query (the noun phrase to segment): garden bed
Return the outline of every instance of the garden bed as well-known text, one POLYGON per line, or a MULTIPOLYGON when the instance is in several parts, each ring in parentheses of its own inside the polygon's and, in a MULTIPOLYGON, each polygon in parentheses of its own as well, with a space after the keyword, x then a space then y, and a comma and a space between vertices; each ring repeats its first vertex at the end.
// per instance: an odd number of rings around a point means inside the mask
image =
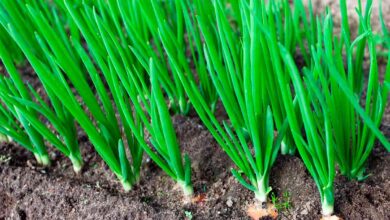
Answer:
MULTIPOLYGON (((179 188, 175 188, 173 181, 145 155, 141 175, 141 181, 129 193, 125 193, 113 174, 97 154, 84 133, 79 132, 79 140, 85 167, 80 175, 75 175, 70 162, 56 150, 50 149, 53 165, 44 169, 36 165, 33 155, 14 143, 0 144, 0 219, 249 219, 246 210, 253 201, 253 193, 243 187, 231 174, 230 169, 233 165, 228 157, 221 149, 193 111, 188 117, 174 115, 173 120, 182 150, 192 158, 192 178, 195 196, 192 202, 184 202, 179 188)), ((335 214, 345 219, 390 219, 390 154, 378 143, 368 161, 367 172, 370 176, 362 182, 350 181, 338 175, 335 181, 335 214)), ((321 206, 318 191, 311 176, 298 156, 279 156, 271 172, 270 181, 275 196, 282 200, 276 204, 286 202, 290 207, 279 210, 279 219, 321 219, 321 206)), ((388 106, 381 128, 386 137, 390 137, 390 112, 388 106)), ((27 68, 23 72, 24 79, 33 85, 39 85, 31 69, 27 68)), ((386 21, 390 21, 388 2, 384 7, 386 21)), ((377 19, 377 8, 374 8, 373 21, 377 19)), ((317 7, 322 12, 323 3, 317 7)), ((338 4, 330 4, 337 10, 338 4)), ((384 64, 380 70, 384 73, 384 64)), ((0 65, 0 72, 5 70, 0 65)), ((328 3, 334 1, 322 1, 328 3)))
MULTIPOLYGON (((56 158, 52 167, 46 170, 35 166, 35 161, 31 154, 20 147, 12 144, 2 144, 0 148, 0 202, 0 218, 23 219, 184 219, 214 219, 248 219, 245 209, 253 199, 252 193, 241 186, 229 172, 232 163, 217 145, 207 131, 196 117, 187 118, 176 116, 174 121, 182 147, 193 159, 193 183, 198 200, 191 204, 183 205, 180 191, 173 188, 174 182, 151 162, 145 165, 142 174, 141 183, 129 193, 124 193, 113 175, 92 148, 84 135, 79 136, 86 164, 85 168, 80 176, 75 176, 70 162, 56 153, 52 156, 56 158)), ((371 174, 367 179, 360 183, 347 181, 344 177, 337 177, 335 182, 336 194, 335 213, 346 219, 390 219, 390 156, 383 147, 377 146, 370 157, 367 172, 371 174)), ((271 184, 274 188, 275 195, 281 198, 284 192, 289 192, 292 207, 279 213, 280 219, 319 219, 321 215, 320 199, 314 182, 299 158, 290 156, 280 156, 271 173, 271 184)), ((381 128, 388 137, 390 134, 390 126, 389 113, 381 128)))

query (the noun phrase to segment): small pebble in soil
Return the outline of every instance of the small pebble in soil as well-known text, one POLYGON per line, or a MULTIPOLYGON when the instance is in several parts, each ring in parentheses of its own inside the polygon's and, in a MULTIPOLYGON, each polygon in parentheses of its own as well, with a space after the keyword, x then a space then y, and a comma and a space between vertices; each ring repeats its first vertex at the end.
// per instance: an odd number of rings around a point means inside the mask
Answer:
POLYGON ((51 152, 50 154, 50 158, 52 158, 52 160, 56 160, 58 156, 58 154, 54 152, 51 152))
POLYGON ((229 207, 232 207, 233 205, 232 197, 230 195, 227 199, 226 205, 229 207))
POLYGON ((302 215, 307 215, 308 214, 308 210, 306 208, 304 209, 299 213, 302 215))

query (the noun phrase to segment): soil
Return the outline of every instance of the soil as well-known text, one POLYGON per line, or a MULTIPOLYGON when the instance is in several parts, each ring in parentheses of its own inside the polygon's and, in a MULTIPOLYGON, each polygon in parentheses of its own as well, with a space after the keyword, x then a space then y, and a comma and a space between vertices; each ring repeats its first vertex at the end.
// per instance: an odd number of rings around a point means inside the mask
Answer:
MULTIPOLYGON (((187 118, 176 115, 173 119, 183 151, 189 154, 193 162, 193 181, 196 195, 200 198, 195 204, 184 204, 180 191, 174 187, 174 182, 153 163, 146 159, 141 182, 130 193, 124 193, 115 178, 104 163, 93 150, 86 136, 80 134, 80 143, 86 163, 82 175, 74 175, 70 162, 57 152, 52 153, 53 163, 52 167, 45 169, 35 166, 34 159, 29 152, 14 144, 1 144, 0 149, 0 202, 0 219, 161 219, 189 219, 190 214, 195 219, 248 219, 245 210, 253 200, 253 194, 241 186, 232 176, 229 171, 232 164, 197 118, 187 118)), ((378 145, 370 157, 367 172, 371 174, 367 179, 360 183, 348 181, 344 178, 338 177, 335 182, 336 196, 335 212, 345 219, 390 219, 390 156, 383 147, 378 145)), ((301 160, 293 156, 280 156, 271 173, 271 185, 276 196, 281 197, 284 192, 289 192, 292 207, 279 213, 280 219, 319 219, 321 215, 319 196, 316 186, 301 160)), ((382 130, 390 137, 390 121, 385 121, 382 130)))
MULTIPOLYGON (((145 156, 140 183, 128 193, 123 192, 116 178, 96 153, 85 135, 80 131, 79 140, 85 164, 82 174, 75 176, 70 162, 57 151, 50 149, 53 162, 51 168, 42 168, 36 165, 33 155, 14 143, 0 143, 0 219, 173 219, 248 219, 245 209, 253 202, 253 194, 240 185, 229 172, 233 165, 230 160, 217 144, 195 114, 191 113, 189 117, 173 116, 173 120, 182 149, 191 157, 193 173, 192 178, 197 201, 192 203, 185 203, 173 181, 145 156)), ((390 154, 378 143, 368 161, 367 173, 371 175, 362 182, 350 181, 338 175, 335 181, 335 213, 344 219, 370 219, 381 220, 390 219, 390 154)), ((321 207, 318 191, 314 182, 300 158, 295 156, 279 156, 271 172, 270 184, 273 188, 273 193, 281 199, 287 191, 291 201, 289 209, 284 209, 279 212, 279 219, 321 219, 321 207)), ((386 137, 390 137, 390 112, 388 107, 381 128, 386 137)), ((26 79, 35 86, 34 75, 25 73, 26 79)))
MULTIPOLYGON (((341 16, 339 8, 339 0, 312 0, 313 9, 316 14, 320 14, 324 12, 327 6, 331 11, 334 18, 334 24, 336 28, 340 26, 341 20, 341 16)), ((358 6, 358 0, 351 0, 347 2, 347 8, 351 29, 355 34, 358 29, 358 21, 359 19, 356 10, 358 6)), ((372 14, 371 18, 372 22, 372 27, 375 32, 381 32, 381 27, 379 21, 378 23, 380 7, 379 0, 373 2, 372 14)), ((390 4, 387 0, 382 0, 383 4, 382 5, 383 16, 385 21, 389 21, 390 19, 390 4)), ((363 13, 364 13, 366 1, 362 1, 363 13)), ((387 22, 387 28, 390 28, 390 23, 387 22)), ((302 0, 307 4, 310 0, 302 0)))

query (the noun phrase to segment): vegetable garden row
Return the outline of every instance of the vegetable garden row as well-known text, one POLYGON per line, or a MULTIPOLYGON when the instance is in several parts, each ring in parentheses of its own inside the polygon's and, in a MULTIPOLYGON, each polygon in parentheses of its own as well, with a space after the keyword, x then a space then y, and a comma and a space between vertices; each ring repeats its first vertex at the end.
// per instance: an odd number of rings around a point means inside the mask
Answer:
POLYGON ((389 151, 390 145, 388 138, 379 130, 388 100, 390 85, 390 69, 389 58, 390 34, 380 11, 381 33, 374 33, 371 27, 372 0, 359 2, 356 9, 359 19, 358 33, 351 31, 346 0, 340 0, 341 27, 338 34, 335 30, 333 16, 328 9, 321 14, 315 14, 311 3, 307 9, 301 0, 287 1, 241 0, 128 0, 98 0, 94 1, 68 0, 41 1, 29 0, 0 0, 0 58, 8 74, 0 76, 0 131, 2 141, 14 141, 33 153, 37 162, 43 166, 51 166, 49 152, 52 146, 69 158, 76 174, 81 171, 83 164, 77 133, 78 125, 85 132, 94 148, 122 184, 124 190, 129 191, 140 180, 144 154, 148 156, 182 188, 185 197, 189 198, 194 194, 191 179, 191 157, 182 154, 171 118, 172 113, 186 115, 193 109, 219 145, 234 163, 231 173, 242 186, 251 190, 259 207, 265 208, 272 188, 269 184, 270 171, 279 154, 299 155, 318 187, 324 216, 334 215, 334 181, 337 169, 350 180, 365 180, 367 160, 377 140, 389 151), (27 63, 31 65, 44 89, 47 98, 26 82, 17 67, 27 63), (380 56, 384 56, 388 63, 383 78, 378 69, 380 56), (215 113, 219 104, 226 112, 228 120, 218 120, 215 113), (298 56, 305 60, 302 65, 295 61, 298 56), (364 68, 364 62, 369 62, 369 69, 364 68))

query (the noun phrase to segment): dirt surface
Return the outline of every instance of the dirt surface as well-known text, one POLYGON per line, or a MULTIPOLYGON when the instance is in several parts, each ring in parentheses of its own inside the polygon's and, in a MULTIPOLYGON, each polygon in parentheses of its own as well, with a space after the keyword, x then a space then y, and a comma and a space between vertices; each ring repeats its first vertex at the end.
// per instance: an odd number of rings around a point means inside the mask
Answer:
MULTIPOLYGON (((340 26, 341 17, 339 7, 339 0, 311 0, 315 13, 319 14, 324 12, 327 6, 329 7, 332 13, 334 20, 335 27, 340 26)), ((347 9, 349 18, 349 22, 351 26, 352 31, 357 30, 358 26, 358 21, 359 19, 356 10, 358 6, 358 0, 347 0, 347 9)), ((381 32, 381 27, 378 21, 379 18, 380 4, 379 5, 380 0, 374 0, 373 3, 372 14, 371 18, 372 22, 372 27, 375 32, 381 32)), ((390 2, 387 0, 382 0, 383 4, 381 9, 383 12, 383 16, 385 21, 390 21, 390 2)), ((363 11, 363 15, 365 8, 366 0, 362 1, 363 11)), ((308 5, 309 0, 302 0, 308 5)), ((390 23, 387 22, 387 27, 390 28, 390 23)))
MULTIPOLYGON (((0 219, 124 219, 189 219, 191 215, 195 219, 247 219, 245 209, 252 202, 253 194, 242 187, 231 175, 229 170, 232 165, 229 159, 220 149, 206 130, 200 124, 198 118, 173 117, 183 151, 189 154, 193 162, 193 180, 196 195, 204 198, 193 204, 184 204, 179 190, 174 187, 174 182, 152 163, 145 162, 141 183, 129 193, 124 193, 112 174, 92 149, 86 137, 80 134, 80 140, 86 165, 82 175, 74 175, 69 161, 56 152, 51 154, 55 164, 49 169, 36 168, 33 157, 22 148, 12 144, 1 144, 0 149, 0 219)), ((338 176, 335 183, 336 193, 336 214, 347 219, 390 219, 390 182, 389 178, 390 156, 382 147, 378 145, 369 160, 368 172, 372 175, 361 183, 350 182, 338 176)), ((319 196, 316 186, 299 158, 290 156, 280 156, 271 173, 271 185, 279 198, 285 192, 289 192, 292 208, 280 212, 280 219, 319 219, 321 215, 319 196)), ((390 133, 390 122, 386 121, 383 130, 388 137, 390 133)))
MULTIPOLYGON (((70 161, 56 151, 51 149, 52 167, 45 169, 36 166, 33 156, 21 147, 12 143, 4 143, 0 145, 0 219, 143 219, 244 219, 248 219, 245 210, 253 202, 253 194, 240 185, 230 174, 230 169, 233 165, 193 112, 190 117, 174 116, 173 120, 183 151, 189 154, 192 160, 194 190, 198 199, 196 203, 184 204, 180 190, 176 188, 173 181, 145 156, 140 184, 127 194, 123 192, 115 177, 93 149, 85 135, 80 131, 79 140, 85 164, 85 168, 81 175, 74 175, 70 161)), ((337 176, 335 183, 335 213, 345 219, 370 219, 381 220, 390 219, 390 156, 381 145, 377 145, 369 159, 367 173, 372 174, 361 183, 347 181, 344 177, 337 176)), ((319 219, 322 215, 319 194, 315 184, 299 157, 293 156, 279 156, 272 170, 270 184, 273 188, 273 193, 280 198, 287 192, 290 196, 292 207, 279 213, 279 219, 319 219)), ((390 112, 388 107, 381 129, 388 138, 390 135, 390 112)), ((35 86, 35 78, 27 71, 25 75, 27 80, 35 86)), ((385 14, 390 22, 389 13, 385 14)))

